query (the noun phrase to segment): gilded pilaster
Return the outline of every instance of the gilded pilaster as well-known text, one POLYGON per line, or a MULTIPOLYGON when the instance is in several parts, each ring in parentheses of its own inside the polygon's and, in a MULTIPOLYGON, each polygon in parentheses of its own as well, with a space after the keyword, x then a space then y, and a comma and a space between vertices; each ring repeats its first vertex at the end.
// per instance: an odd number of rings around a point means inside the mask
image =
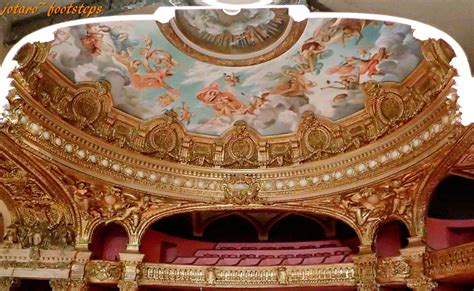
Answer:
MULTIPOLYGON (((70 279, 74 280, 79 282, 84 280, 85 270, 86 263, 90 260, 91 252, 79 251, 76 254, 75 258, 71 266, 70 279)), ((80 289, 73 289, 76 290, 82 290, 80 289)))
POLYGON ((362 245, 360 253, 352 256, 356 269, 356 278, 358 291, 378 291, 379 289, 378 285, 376 281, 376 267, 377 259, 376 254, 372 253, 363 253, 368 248, 362 245))
POLYGON ((122 279, 118 285, 121 291, 133 291, 138 290, 138 286, 137 282, 139 270, 138 266, 143 261, 144 254, 136 253, 119 253, 120 260, 123 264, 123 270, 122 279))
POLYGON ((420 237, 410 237, 409 240, 409 245, 405 248, 400 250, 402 257, 406 258, 411 268, 410 275, 407 281, 407 287, 408 287, 416 291, 429 291, 433 290, 437 287, 437 283, 435 282, 429 277, 425 275, 424 257, 426 250, 426 245, 422 242, 420 237))

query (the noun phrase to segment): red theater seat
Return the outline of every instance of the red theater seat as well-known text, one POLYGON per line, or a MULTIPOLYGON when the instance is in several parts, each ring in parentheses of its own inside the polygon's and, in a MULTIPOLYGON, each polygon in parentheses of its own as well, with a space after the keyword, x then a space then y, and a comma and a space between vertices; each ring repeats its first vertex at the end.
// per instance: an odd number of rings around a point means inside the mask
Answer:
POLYGON ((287 265, 293 265, 330 264, 346 262, 351 262, 350 250, 347 246, 343 246, 337 241, 321 241, 317 242, 298 242, 294 243, 290 242, 280 243, 220 243, 213 245, 208 249, 199 249, 194 251, 194 256, 179 256, 171 263, 176 264, 180 264, 231 266, 264 266, 287 265))

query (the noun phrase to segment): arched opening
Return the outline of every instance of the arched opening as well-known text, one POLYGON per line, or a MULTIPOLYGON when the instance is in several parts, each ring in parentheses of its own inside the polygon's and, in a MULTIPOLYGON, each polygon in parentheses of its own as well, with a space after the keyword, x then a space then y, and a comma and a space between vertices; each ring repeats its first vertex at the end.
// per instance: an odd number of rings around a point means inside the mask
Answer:
POLYGON ((313 219, 301 215, 295 214, 290 214, 277 221, 271 228, 269 231, 269 241, 281 242, 302 241, 324 240, 326 237, 325 231, 321 225, 313 219))
POLYGON ((119 261, 119 253, 120 253, 125 251, 128 243, 128 236, 126 231, 122 225, 114 223, 110 223, 110 224, 99 226, 93 233, 91 242, 88 249, 92 252, 91 257, 92 260, 96 260, 119 261))
POLYGON ((375 237, 374 244, 375 251, 377 255, 383 257, 396 256, 400 255, 400 249, 406 247, 408 243, 409 232, 405 224, 398 220, 394 220, 383 224, 378 229, 375 237))
POLYGON ((203 235, 203 239, 208 241, 219 242, 258 242, 258 233, 254 225, 250 221, 239 215, 235 214, 232 214, 227 216, 222 217, 211 222, 204 230, 203 235))
POLYGON ((229 266, 252 266, 326 264, 348 262, 352 261, 350 255, 357 251, 359 243, 356 233, 347 225, 329 216, 293 213, 288 215, 278 211, 243 211, 228 213, 220 211, 205 211, 165 218, 152 224, 143 235, 140 245, 140 252, 145 254, 144 262, 167 263, 184 265, 229 266), (332 233, 329 238, 325 233, 332 233))
POLYGON ((474 181, 470 179, 458 176, 448 176, 437 186, 433 193, 429 204, 426 222, 426 237, 428 245, 434 249, 441 249, 474 241, 474 199, 472 199, 472 189, 474 189, 474 181))
POLYGON ((53 289, 50 287, 49 280, 28 279, 20 279, 18 283, 14 284, 10 289, 10 290, 15 291, 48 291, 53 289))

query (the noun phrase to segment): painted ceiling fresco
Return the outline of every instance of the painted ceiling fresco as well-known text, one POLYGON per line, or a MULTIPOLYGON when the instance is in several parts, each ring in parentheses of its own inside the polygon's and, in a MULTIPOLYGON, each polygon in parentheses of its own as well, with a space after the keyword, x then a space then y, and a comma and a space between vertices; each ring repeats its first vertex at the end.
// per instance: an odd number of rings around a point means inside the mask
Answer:
POLYGON ((223 10, 178 10, 176 13, 176 22, 180 29, 187 38, 209 50, 221 53, 235 53, 239 54, 264 48, 268 43, 272 43, 279 39, 284 32, 292 18, 287 14, 287 9, 247 9, 235 16, 228 15, 223 10))
MULTIPOLYGON (((60 29, 56 32, 49 58, 56 66, 74 82, 105 80, 111 82, 113 102, 116 108, 138 118, 149 119, 173 110, 177 113, 182 124, 191 132, 213 135, 220 135, 237 120, 244 120, 262 135, 275 135, 293 132, 303 112, 310 111, 335 121, 364 109, 364 95, 359 85, 370 80, 400 82, 415 68, 422 58, 419 41, 413 38, 411 27, 406 25, 369 20, 349 19, 308 19, 303 33, 285 53, 271 60, 251 66, 239 66, 238 59, 233 66, 222 66, 199 60, 176 48, 160 30, 158 23, 151 21, 110 22, 77 26, 60 29)), ((279 37, 272 26, 285 25, 274 20, 279 16, 273 11, 260 8, 261 15, 247 14, 253 21, 230 21, 227 16, 221 20, 218 12, 189 15, 188 21, 200 29, 194 32, 194 37, 213 40, 206 45, 216 44, 219 50, 229 46, 235 51, 264 43, 272 44, 271 36, 279 37), (239 40, 234 47, 231 43, 231 37, 224 37, 230 33, 239 40), (248 31, 256 32, 253 36, 248 31)))

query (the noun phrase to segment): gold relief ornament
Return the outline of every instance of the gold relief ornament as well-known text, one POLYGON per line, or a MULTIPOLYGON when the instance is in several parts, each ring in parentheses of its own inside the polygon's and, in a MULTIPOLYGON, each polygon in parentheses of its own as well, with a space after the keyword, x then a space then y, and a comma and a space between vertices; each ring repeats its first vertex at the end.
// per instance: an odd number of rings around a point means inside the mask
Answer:
POLYGON ((263 204, 268 204, 265 199, 259 197, 259 193, 261 188, 261 182, 254 178, 250 176, 244 175, 234 175, 224 179, 221 187, 224 192, 224 197, 219 203, 240 205, 263 204))
POLYGON ((116 282, 120 280, 122 276, 122 264, 117 262, 97 261, 92 261, 87 263, 85 268, 86 276, 90 282, 97 282, 111 281, 116 282))
POLYGON ((410 276, 410 266, 406 260, 402 257, 385 257, 383 258, 379 258, 376 268, 377 275, 377 279, 386 282, 403 281, 410 276))
POLYGON ((71 224, 67 224, 62 220, 56 224, 52 224, 47 221, 35 221, 31 224, 25 224, 22 220, 18 220, 8 227, 4 240, 2 244, 8 247, 17 247, 26 248, 35 247, 45 249, 73 249, 75 242, 75 227, 71 224))
POLYGON ((224 139, 224 160, 221 166, 228 168, 253 168, 258 167, 257 158, 257 148, 258 138, 256 133, 249 129, 245 121, 240 120, 235 122, 230 133, 224 139))
POLYGON ((388 206, 390 202, 389 199, 394 194, 385 192, 379 193, 378 194, 374 188, 363 188, 359 192, 346 195, 341 202, 341 207, 343 207, 348 213, 352 213, 355 217, 356 221, 358 225, 363 225, 370 222, 383 220, 383 218, 387 213, 388 206))
POLYGON ((376 187, 362 188, 359 192, 347 194, 342 197, 340 205, 347 213, 351 213, 355 218, 356 223, 361 226, 365 225, 372 222, 383 221, 392 215, 402 219, 408 223, 413 223, 412 220, 413 215, 412 211, 413 205, 413 201, 416 189, 420 184, 426 173, 430 168, 431 164, 427 163, 422 166, 414 172, 405 175, 400 178, 389 180, 386 185, 376 187))
POLYGON ((3 160, 2 165, 3 173, 0 172, 2 184, 4 185, 15 204, 16 209, 18 213, 18 218, 8 227, 3 244, 12 247, 16 246, 24 248, 33 247, 38 247, 46 249, 51 249, 60 248, 65 249, 74 247, 75 235, 75 230, 73 225, 68 221, 67 216, 68 211, 64 205, 55 202, 52 196, 44 191, 32 176, 10 162, 3 160))

